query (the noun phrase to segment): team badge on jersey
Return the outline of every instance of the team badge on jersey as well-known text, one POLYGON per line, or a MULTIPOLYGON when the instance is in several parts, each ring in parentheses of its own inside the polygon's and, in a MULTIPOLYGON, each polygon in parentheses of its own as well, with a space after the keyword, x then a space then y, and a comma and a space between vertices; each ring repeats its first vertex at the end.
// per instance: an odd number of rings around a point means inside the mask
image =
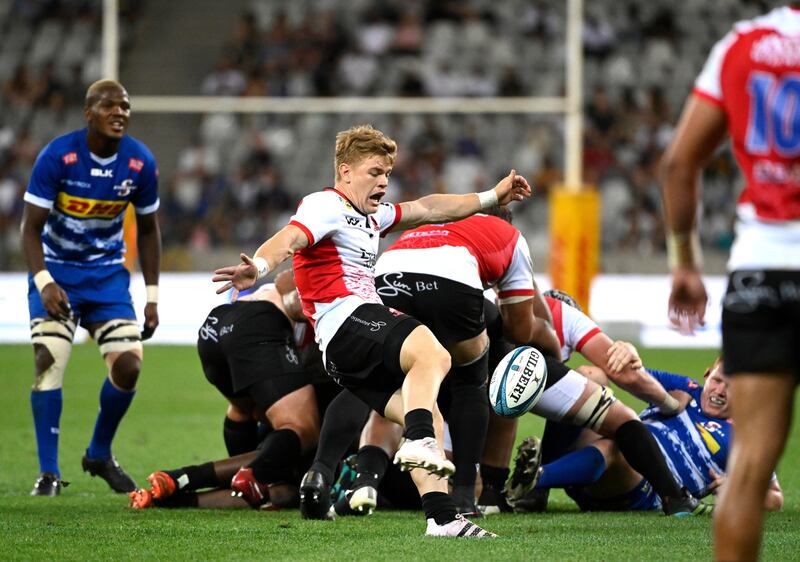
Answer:
POLYGON ((134 184, 132 179, 128 178, 119 184, 113 187, 118 196, 123 197, 127 197, 131 192, 131 191, 135 190, 137 186, 134 184))

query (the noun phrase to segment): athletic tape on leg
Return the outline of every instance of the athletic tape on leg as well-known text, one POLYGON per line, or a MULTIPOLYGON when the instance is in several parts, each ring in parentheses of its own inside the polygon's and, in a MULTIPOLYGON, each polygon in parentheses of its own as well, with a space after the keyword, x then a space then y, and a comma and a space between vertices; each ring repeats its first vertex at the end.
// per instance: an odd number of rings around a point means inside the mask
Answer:
POLYGON ((31 341, 34 346, 40 345, 46 348, 53 360, 52 364, 47 367, 43 372, 37 375, 33 387, 34 391, 44 391, 57 389, 62 387, 64 374, 71 352, 72 343, 76 326, 71 320, 63 322, 51 319, 36 318, 31 323, 31 341))

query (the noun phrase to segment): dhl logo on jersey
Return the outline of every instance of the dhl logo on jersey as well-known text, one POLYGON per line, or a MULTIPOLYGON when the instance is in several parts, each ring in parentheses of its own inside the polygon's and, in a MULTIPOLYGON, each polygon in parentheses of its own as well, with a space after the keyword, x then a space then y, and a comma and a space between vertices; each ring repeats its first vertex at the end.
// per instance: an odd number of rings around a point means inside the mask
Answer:
POLYGON ((128 201, 112 201, 83 198, 74 196, 62 192, 58 194, 56 206, 61 211, 72 216, 84 218, 113 218, 125 209, 128 201))

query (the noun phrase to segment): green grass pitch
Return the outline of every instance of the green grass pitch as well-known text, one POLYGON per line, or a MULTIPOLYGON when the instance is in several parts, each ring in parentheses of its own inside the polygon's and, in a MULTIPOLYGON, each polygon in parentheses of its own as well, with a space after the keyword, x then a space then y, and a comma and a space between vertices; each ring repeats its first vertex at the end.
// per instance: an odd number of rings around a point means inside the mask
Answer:
MULTIPOLYGON (((236 559, 347 560, 684 560, 711 559, 709 518, 672 519, 656 514, 580 514, 561 491, 551 495, 551 510, 546 514, 494 516, 483 520, 484 525, 502 537, 491 542, 424 538, 424 520, 420 513, 382 511, 371 517, 322 522, 301 520, 297 512, 166 510, 126 510, 127 497, 113 494, 104 483, 81 472, 80 459, 90 437, 97 408, 97 399, 105 368, 93 344, 75 346, 65 380, 60 452, 63 476, 72 483, 58 498, 35 498, 27 496, 38 471, 29 396, 33 367, 29 346, 0 346, 0 370, 4 384, 0 399, 0 560, 136 560, 145 559, 198 560, 236 559)), ((225 402, 204 380, 193 348, 147 346, 139 392, 115 439, 115 455, 141 484, 152 470, 190 464, 225 456, 221 429, 225 402)), ((786 496, 784 512, 768 516, 764 558, 768 560, 798 559, 800 532, 794 519, 800 510, 800 478, 794 468, 800 461, 798 432, 794 430, 778 473, 786 496)), ((711 351, 641 350, 647 366, 699 376, 715 354, 711 351)), ((541 432, 542 422, 530 415, 522 418, 520 436, 541 432)), ((627 403, 642 406, 626 397, 627 403)))

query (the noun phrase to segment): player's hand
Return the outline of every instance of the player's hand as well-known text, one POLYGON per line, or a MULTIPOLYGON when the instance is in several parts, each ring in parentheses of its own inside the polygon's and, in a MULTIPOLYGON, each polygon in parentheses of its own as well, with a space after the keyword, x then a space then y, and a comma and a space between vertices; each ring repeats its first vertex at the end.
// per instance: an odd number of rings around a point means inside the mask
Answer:
POLYGON ((677 327, 681 334, 688 335, 694 334, 696 328, 705 324, 704 319, 708 298, 699 270, 685 268, 678 268, 673 272, 672 287, 669 299, 669 316, 671 323, 677 327))
POLYGON ((159 323, 159 317, 157 307, 157 303, 151 303, 146 304, 144 313, 145 315, 145 320, 143 329, 141 332, 141 339, 144 341, 152 337, 159 323))
POLYGON ((40 298, 45 309, 52 318, 62 321, 68 320, 72 318, 72 311, 68 296, 64 290, 55 282, 51 282, 46 285, 41 292, 40 298))
POLYGON ((498 198, 498 205, 506 205, 513 201, 518 201, 531 196, 532 190, 526 179, 522 175, 517 175, 513 168, 507 176, 501 180, 494 188, 498 198))
POLYGON ((725 475, 723 472, 722 474, 716 473, 713 468, 709 468, 709 474, 713 480, 707 487, 707 490, 711 493, 718 494, 725 481, 725 475))
POLYGON ((242 252, 240 256, 242 263, 234 266, 223 267, 214 271, 215 276, 212 279, 213 282, 224 282, 223 286, 219 287, 216 291, 217 295, 223 293, 232 288, 242 291, 253 286, 257 279, 258 271, 256 266, 251 258, 242 252))
POLYGON ((607 352, 607 372, 614 374, 620 373, 627 368, 638 369, 642 368, 642 362, 634 345, 628 342, 620 341, 615 341, 610 347, 607 352))

